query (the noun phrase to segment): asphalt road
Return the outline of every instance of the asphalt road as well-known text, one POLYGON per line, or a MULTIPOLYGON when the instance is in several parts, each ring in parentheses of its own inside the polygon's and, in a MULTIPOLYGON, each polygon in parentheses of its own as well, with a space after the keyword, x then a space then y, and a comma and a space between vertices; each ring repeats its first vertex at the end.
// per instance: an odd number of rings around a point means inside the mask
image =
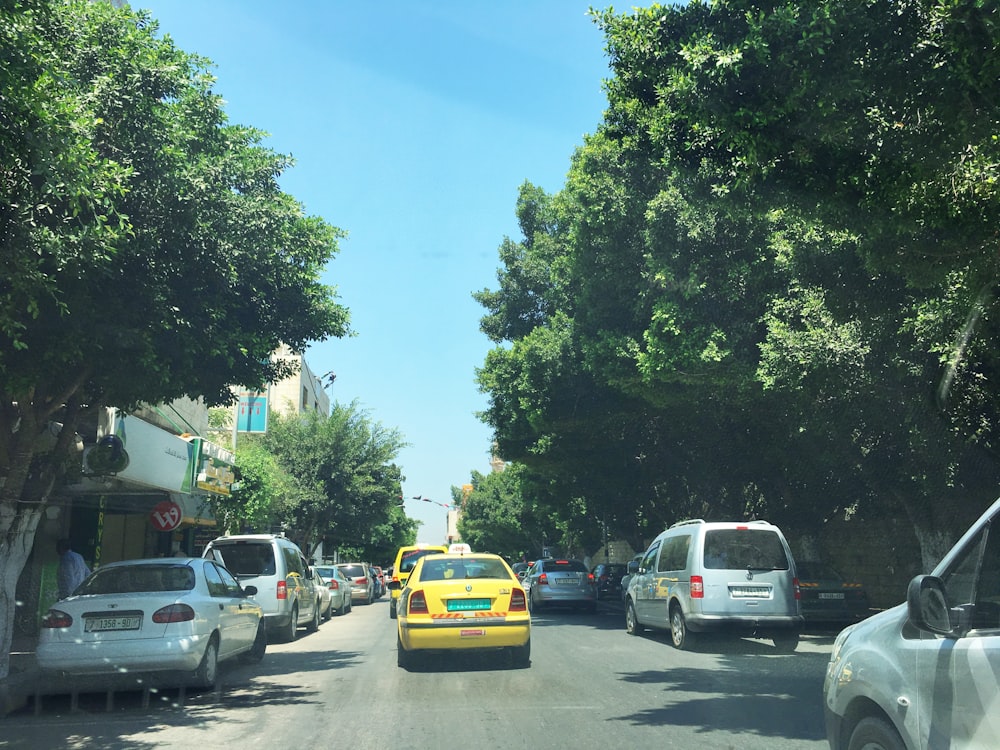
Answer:
POLYGON ((145 706, 141 693, 115 693, 110 708, 105 694, 82 695, 74 712, 67 696, 46 697, 37 715, 31 706, 0 720, 0 748, 129 749, 143 748, 282 749, 341 748, 383 750, 394 748, 571 748, 578 750, 621 748, 719 748, 744 750, 825 748, 821 688, 833 634, 805 636, 795 655, 778 655, 769 641, 713 639, 695 652, 678 652, 664 635, 626 635, 621 611, 604 603, 598 615, 553 611, 534 616, 531 667, 519 670, 493 658, 451 658, 430 661, 411 673, 396 667, 395 622, 389 619, 387 598, 323 624, 316 634, 301 633, 296 643, 270 645, 262 664, 223 667, 221 689, 215 693, 157 692, 145 706))

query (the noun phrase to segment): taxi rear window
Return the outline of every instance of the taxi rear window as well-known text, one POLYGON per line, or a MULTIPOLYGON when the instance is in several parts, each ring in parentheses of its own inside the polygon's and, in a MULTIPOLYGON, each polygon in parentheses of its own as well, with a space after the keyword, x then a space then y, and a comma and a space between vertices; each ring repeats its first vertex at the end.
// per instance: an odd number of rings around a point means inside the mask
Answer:
POLYGON ((436 549, 422 549, 418 550, 407 551, 402 554, 398 572, 410 573, 417 561, 422 557, 429 554, 440 554, 442 550, 436 549))

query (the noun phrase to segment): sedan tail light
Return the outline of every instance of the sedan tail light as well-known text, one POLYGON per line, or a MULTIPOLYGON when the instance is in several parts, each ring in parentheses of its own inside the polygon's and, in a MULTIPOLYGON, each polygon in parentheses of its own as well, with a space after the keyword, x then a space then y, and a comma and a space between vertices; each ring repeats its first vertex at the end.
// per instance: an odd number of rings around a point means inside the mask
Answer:
POLYGON ((191 621, 195 619, 195 612, 189 605, 176 603, 161 608, 154 613, 151 618, 154 623, 163 624, 191 621))
POLYGON ((511 612, 522 612, 527 611, 526 600, 524 591, 520 589, 514 589, 511 595, 509 610, 511 612))
POLYGON ((537 582, 542 585, 548 585, 547 575, 548 574, 542 573, 539 577, 537 582))
POLYGON ((690 596, 694 599, 700 599, 704 598, 704 584, 702 576, 692 575, 690 579, 690 596))
POLYGON ((53 609, 48 611, 42 618, 41 623, 41 628, 65 628, 70 627, 73 623, 72 617, 68 614, 62 611, 53 609))
POLYGON ((429 614, 425 595, 423 590, 416 590, 409 596, 408 605, 408 612, 411 614, 429 614))
POLYGON ((328 586, 330 590, 335 590, 333 591, 339 590, 339 585, 337 581, 330 581, 328 586))

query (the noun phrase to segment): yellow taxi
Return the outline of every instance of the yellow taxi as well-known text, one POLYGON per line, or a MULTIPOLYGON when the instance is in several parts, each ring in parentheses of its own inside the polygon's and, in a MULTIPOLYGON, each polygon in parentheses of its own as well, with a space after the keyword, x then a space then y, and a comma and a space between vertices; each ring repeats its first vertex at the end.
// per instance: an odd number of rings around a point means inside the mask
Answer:
POLYGON ((416 545, 403 546, 398 549, 392 569, 392 576, 391 581, 400 584, 394 587, 390 585, 386 587, 390 589, 390 603, 389 614, 391 619, 395 619, 397 611, 397 602, 400 592, 405 585, 408 577, 419 559, 424 555, 448 552, 448 547, 439 545, 416 544, 416 545))
POLYGON ((530 665, 530 618, 525 591, 508 564, 500 556, 484 553, 427 554, 417 561, 404 587, 394 580, 389 586, 398 588, 397 637, 398 666, 410 668, 418 654, 423 652, 502 649, 510 655, 515 666, 526 667, 530 665))

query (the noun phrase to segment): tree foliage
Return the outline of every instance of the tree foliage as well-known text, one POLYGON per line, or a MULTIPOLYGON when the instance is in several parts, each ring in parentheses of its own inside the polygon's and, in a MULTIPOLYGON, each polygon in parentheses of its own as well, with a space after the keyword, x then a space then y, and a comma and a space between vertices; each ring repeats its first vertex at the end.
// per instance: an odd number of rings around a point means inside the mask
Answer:
POLYGON ((548 489, 558 519, 604 517, 613 531, 633 541, 680 517, 765 517, 809 531, 845 508, 872 515, 908 512, 930 558, 979 511, 1000 478, 996 460, 995 227, 1000 111, 997 83, 998 12, 982 4, 924 0, 799 3, 722 0, 594 14, 606 37, 613 76, 606 82, 609 104, 603 124, 575 152, 565 186, 553 197, 526 185, 516 206, 524 240, 502 244, 499 289, 475 295, 486 310, 481 329, 496 343, 478 374, 490 401, 483 419, 494 428, 501 455, 524 465, 522 480, 548 489))

